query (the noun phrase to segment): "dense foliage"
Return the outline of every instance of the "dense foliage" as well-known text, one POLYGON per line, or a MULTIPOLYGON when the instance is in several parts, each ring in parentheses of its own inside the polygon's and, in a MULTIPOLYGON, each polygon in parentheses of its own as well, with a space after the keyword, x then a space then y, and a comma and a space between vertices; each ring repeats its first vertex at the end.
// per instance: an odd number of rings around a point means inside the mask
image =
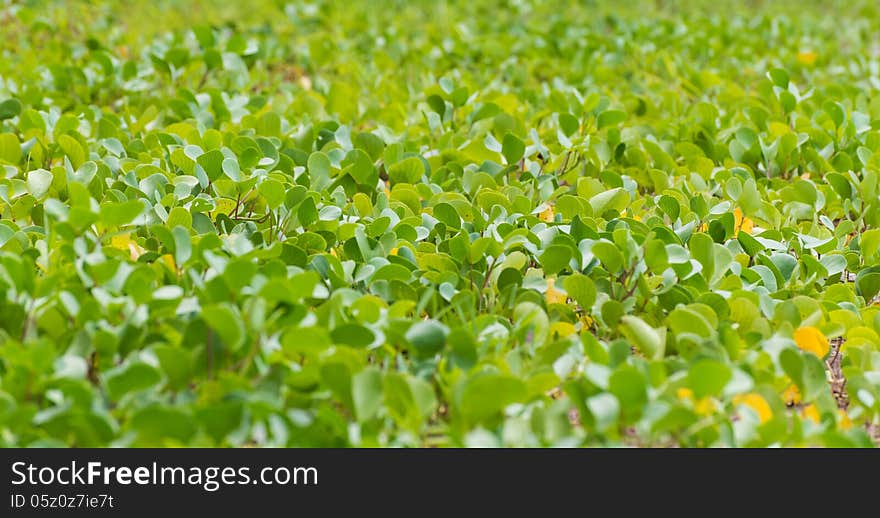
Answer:
POLYGON ((880 433, 880 17, 874 2, 845 2, 829 17, 823 3, 650 2, 628 7, 526 0, 439 2, 242 2, 240 7, 173 1, 127 5, 3 1, 0 9, 0 446, 92 446, 464 446, 491 445, 871 446, 880 433))

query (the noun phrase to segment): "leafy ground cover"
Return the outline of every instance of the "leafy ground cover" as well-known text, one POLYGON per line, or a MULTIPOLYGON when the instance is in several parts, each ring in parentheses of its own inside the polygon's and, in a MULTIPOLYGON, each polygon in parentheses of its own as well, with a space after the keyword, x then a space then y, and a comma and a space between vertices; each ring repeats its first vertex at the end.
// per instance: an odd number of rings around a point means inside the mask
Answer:
POLYGON ((626 6, 550 2, 248 2, 246 8, 169 1, 121 6, 99 3, 3 2, 0 9, 0 446, 81 446, 872 446, 880 433, 880 16, 874 2, 845 2, 828 17, 828 3, 653 2, 626 6))

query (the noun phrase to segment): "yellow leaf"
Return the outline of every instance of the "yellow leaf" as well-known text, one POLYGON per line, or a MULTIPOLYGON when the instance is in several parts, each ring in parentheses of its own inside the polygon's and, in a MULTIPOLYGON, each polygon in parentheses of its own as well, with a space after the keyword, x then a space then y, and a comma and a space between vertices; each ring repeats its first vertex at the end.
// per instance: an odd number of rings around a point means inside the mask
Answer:
POLYGON ((140 246, 133 240, 131 238, 130 234, 119 234, 121 235, 116 235, 111 238, 111 247, 121 250, 129 252, 132 261, 137 261, 140 256, 145 253, 145 249, 140 246))
POLYGON ((749 218, 744 216, 740 208, 735 208, 734 212, 735 224, 735 230, 740 231, 740 230, 748 234, 752 233, 754 226, 754 222, 749 218))
POLYGON ((175 261, 172 255, 166 254, 159 258, 172 272, 176 272, 177 270, 175 261))
POLYGON ((794 333, 794 339, 798 347, 803 350, 812 353, 821 358, 823 358, 829 353, 830 347, 828 340, 822 332, 815 327, 809 326, 805 326, 797 329, 794 333))
POLYGON ((784 135, 792 132, 791 127, 786 123, 772 121, 768 123, 768 129, 770 130, 770 134, 775 137, 780 137, 784 135))
POLYGON ((797 386, 792 383, 783 393, 783 398, 787 405, 795 405, 800 404, 801 400, 801 395, 797 386))
POLYGON ((684 387, 677 389, 676 393, 677 397, 681 400, 685 400, 692 401, 694 396, 693 391, 688 388, 684 387))
POLYGON ((820 416, 818 410, 814 404, 808 404, 802 408, 801 413, 802 417, 810 420, 817 424, 820 422, 820 416))
POLYGON ((236 201, 228 198, 220 198, 215 200, 215 214, 221 214, 230 215, 234 209, 236 205, 236 201))
POLYGON ((807 50, 798 52, 797 57, 797 61, 801 64, 811 66, 816 62, 817 58, 817 53, 811 50, 807 50))
POLYGON ((734 397, 733 401, 735 405, 744 405, 752 409, 757 415, 761 424, 765 423, 771 419, 773 415, 772 411, 768 403, 760 394, 754 393, 749 393, 745 394, 741 394, 734 397))
POLYGON ((847 413, 842 409, 838 409, 839 414, 840 418, 838 426, 840 430, 850 430, 852 427, 852 422, 849 417, 847 413))
POLYGON ((714 401, 710 397, 706 396, 695 403, 694 408, 694 412, 699 415, 703 416, 707 416, 713 414, 716 408, 714 401))
POLYGON ((572 335, 576 332, 574 327, 571 323, 565 322, 557 322, 552 324, 550 328, 550 335, 553 336, 555 335, 562 338, 572 335))
POLYGON ((555 279, 550 277, 547 281, 547 289, 545 293, 545 297, 547 304, 564 304, 567 299, 567 295, 563 292, 555 288, 555 279))
POLYGON ((553 222, 555 218, 555 214, 553 206, 549 206, 539 214, 539 219, 545 222, 553 222))
POLYGON ((707 396, 695 401, 693 392, 690 388, 678 388, 676 392, 678 398, 683 401, 688 402, 693 404, 693 409, 696 414, 703 416, 711 415, 716 409, 716 404, 711 398, 707 396))
POLYGON ((121 234, 111 237, 111 247, 121 250, 128 250, 128 244, 132 242, 130 234, 121 234))
POLYGON ((588 329, 593 326, 594 320, 591 316, 587 315, 582 315, 578 318, 582 326, 582 329, 588 329))

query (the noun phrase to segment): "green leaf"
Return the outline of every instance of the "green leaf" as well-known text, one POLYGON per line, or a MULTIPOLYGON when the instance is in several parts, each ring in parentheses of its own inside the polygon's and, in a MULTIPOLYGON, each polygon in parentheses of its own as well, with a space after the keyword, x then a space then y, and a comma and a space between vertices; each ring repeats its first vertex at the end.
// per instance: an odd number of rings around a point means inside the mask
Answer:
POLYGON ((790 377, 795 384, 797 384, 799 389, 803 391, 803 372, 804 368, 803 355, 793 348, 787 348, 780 351, 779 358, 780 365, 785 373, 790 377))
POLYGON ((426 101, 430 108, 442 118, 445 114, 446 110, 446 104, 444 100, 438 95, 431 95, 426 98, 426 101))
POLYGON ((607 326, 612 327, 617 326, 624 314, 625 310, 622 304, 616 300, 606 300, 601 307, 601 315, 603 320, 607 326))
POLYGON ((775 85, 779 87, 784 89, 788 87, 789 81, 789 75, 784 69, 778 68, 774 68, 768 71, 768 76, 775 85))
POLYGON ((22 110, 22 106, 20 102, 16 99, 6 99, 0 103, 0 120, 10 119, 19 115, 22 110))
POLYGON ((645 356, 656 359, 662 357, 664 353, 664 343, 659 332, 640 318, 632 315, 624 315, 620 317, 620 330, 632 344, 636 346, 645 356))
POLYGON ((153 348, 163 372, 167 379, 170 387, 175 390, 179 390, 186 387, 192 374, 192 357, 189 351, 181 347, 176 347, 165 345, 160 345, 153 348))
POLYGON ((196 159, 197 163, 203 168, 209 180, 213 182, 219 179, 224 174, 223 163, 225 159, 223 153, 215 149, 201 155, 196 159))
POLYGON ((131 200, 124 202, 106 202, 100 206, 100 216, 103 223, 108 226, 112 227, 125 225, 130 223, 141 214, 144 212, 144 206, 142 202, 138 200, 131 200))
POLYGON ((330 336, 334 342, 347 345, 353 347, 365 347, 371 344, 375 340, 375 336, 372 331, 365 327, 357 324, 347 323, 336 327, 331 332, 330 336))
POLYGON ((392 184, 402 183, 415 184, 421 179, 425 171, 421 159, 414 157, 409 157, 391 165, 388 169, 388 175, 392 184))
POLYGON ((676 221, 679 216, 681 207, 679 203, 676 199, 671 196, 667 195, 662 195, 660 198, 658 203, 660 207, 669 217, 672 221, 676 221))
POLYGON ((640 417, 648 400, 647 387, 644 377, 635 369, 627 364, 623 364, 610 375, 608 388, 609 392, 615 396, 620 404, 622 417, 627 422, 633 422, 640 417))
POLYGON ((224 438, 240 426, 243 418, 244 413, 243 404, 239 401, 224 401, 222 402, 216 402, 208 406, 198 409, 196 413, 196 418, 208 434, 217 443, 222 442, 224 438))
POLYGON ((687 380, 687 384, 693 391, 695 398, 701 398, 708 396, 717 396, 732 378, 732 371, 727 365, 711 359, 701 359, 692 365, 688 371, 687 380))
POLYGON ((458 328, 451 331, 447 338, 451 349, 450 358, 454 365, 462 369, 467 370, 474 366, 478 360, 478 355, 473 337, 464 328, 458 328))
POLYGON ((146 439, 155 440, 166 438, 184 442, 189 441, 196 432, 196 426, 191 416, 181 408, 160 406, 157 402, 144 408, 138 409, 132 417, 129 425, 132 430, 136 431, 139 436, 146 439))
POLYGON ((453 206, 447 203, 442 202, 437 204, 433 208, 433 216, 445 224, 448 228, 456 230, 461 229, 461 219, 458 213, 453 206))
POLYGON ((592 307, 596 299, 597 291, 594 282, 588 277, 579 273, 574 273, 573 275, 566 277, 563 284, 564 288, 568 295, 575 299, 584 310, 589 311, 592 307))
POLYGON ((210 328, 211 328, 227 347, 233 350, 240 348, 244 344, 245 336, 245 326, 240 314, 228 303, 208 305, 202 309, 201 315, 210 328))
POLYGON ((715 244, 712 238, 708 234, 698 233, 694 233, 690 239, 688 245, 692 257, 702 264, 703 269, 702 274, 705 279, 710 280, 715 269, 715 244))
POLYGON ((802 396, 808 400, 814 400, 819 397, 827 388, 826 368, 823 361, 813 354, 804 354, 804 366, 803 377, 802 396))
POLYGON ((513 316, 513 320, 516 324, 516 330, 524 342, 530 343, 537 347, 542 346, 547 339, 550 329, 550 324, 548 316, 542 307, 534 302, 526 301, 518 304, 514 307, 513 316))
POLYGON ((118 400, 123 396, 130 392, 147 389, 153 387, 160 381, 161 377, 157 370, 153 367, 143 362, 132 362, 116 368, 108 372, 105 378, 108 394, 113 400, 118 400))
POLYGON ((524 400, 528 393, 525 383, 515 377, 492 373, 482 373, 467 379, 456 398, 458 408, 464 418, 472 422, 482 422, 500 413, 507 405, 524 400))
POLYGON ((710 337, 715 332, 704 316, 688 308, 680 307, 669 313, 667 317, 667 323, 671 330, 676 334, 692 333, 702 337, 710 337))
POLYGON ((258 185, 258 191, 261 196, 263 196, 270 208, 274 210, 281 206, 284 203, 285 193, 284 185, 279 181, 269 178, 258 185))
POLYGON ((350 369, 345 363, 338 361, 331 361, 320 366, 320 373, 321 379, 325 385, 329 387, 332 392, 343 404, 347 408, 352 408, 354 404, 352 396, 352 378, 350 369))
POLYGON ((544 250, 540 257, 541 265, 546 275, 554 275, 567 267, 572 257, 571 247, 563 245, 551 245, 544 250))
POLYGON ((406 340, 410 343, 417 355, 421 357, 428 357, 437 353, 442 350, 446 342, 446 336, 449 331, 447 327, 440 323, 434 320, 427 320, 417 322, 410 326, 405 335, 406 340))
POLYGON ((13 164, 16 164, 20 161, 22 154, 21 146, 16 135, 9 133, 2 133, 0 136, 0 160, 13 164))
POLYGON ((607 110, 598 115, 597 121, 597 125, 599 129, 614 125, 618 125, 626 120, 627 116, 625 112, 618 110, 607 110))
POLYGON ((83 164, 87 158, 86 150, 84 150, 79 141, 67 134, 64 134, 57 137, 57 142, 66 155, 69 159, 74 169, 78 169, 83 164))
POLYGON ((760 252, 764 251, 766 248, 752 236, 750 234, 740 231, 737 235, 737 239, 743 249, 749 256, 753 257, 760 252))
POLYGON ((839 102, 826 101, 822 106, 822 108, 829 116, 838 128, 842 126, 846 120, 846 110, 839 102))
MULTIPOLYGON (((50 172, 43 169, 38 169, 29 172, 27 176, 27 184, 29 192, 36 198, 40 199, 44 198, 47 194, 54 178, 50 172)), ((138 202, 138 205, 142 208, 138 202)))
POLYGON ((310 197, 308 197, 300 204, 297 213, 298 219, 303 227, 307 227, 318 221, 318 212, 314 200, 310 197))
POLYGON ((644 257, 645 263, 653 273, 662 275, 665 270, 669 267, 669 259, 667 250, 664 243, 658 239, 651 239, 645 243, 645 248, 644 257))
POLYGON ((600 215, 610 210, 618 212, 623 211, 629 202, 629 195, 621 188, 614 188, 600 193, 590 198, 589 202, 595 215, 600 215))
POLYGON ((374 186, 377 180, 377 176, 375 168, 369 156, 363 151, 356 149, 348 154, 347 161, 351 162, 347 170, 351 176, 358 184, 374 186))
POLYGON ((189 230, 181 226, 177 226, 172 229, 172 233, 174 242, 174 253, 175 263, 181 268, 191 256, 192 252, 189 230))
POLYGON ((307 166, 309 176, 312 188, 316 190, 322 189, 331 183, 331 177, 330 173, 331 163, 329 157, 325 154, 321 152, 316 152, 309 155, 307 166))
POLYGON ((331 344, 331 339, 327 330, 321 327, 303 327, 305 328, 294 327, 287 330, 284 335, 282 341, 282 349, 292 355, 308 355, 317 354, 323 352, 329 348, 331 344))
POLYGON ((172 229, 175 227, 180 226, 186 229, 192 228, 192 216, 189 211, 182 207, 173 207, 169 213, 166 222, 166 226, 172 229))
POLYGON ((510 133, 506 133, 503 139, 502 146, 502 154, 505 158, 508 165, 515 164, 522 158, 525 150, 525 144, 517 137, 510 133))
MULTIPOLYGON (((222 160, 221 167, 224 174, 234 182, 239 182, 242 180, 238 161, 233 159, 226 158, 222 160)), ((211 176, 209 173, 209 178, 211 176)))
POLYGON ((358 421, 363 422, 372 419, 380 409, 383 398, 382 372, 377 368, 371 367, 364 370, 352 377, 352 397, 354 408, 358 421))
POLYGON ((857 294, 865 298, 866 301, 870 301, 880 293, 880 267, 874 266, 862 270, 856 275, 855 283, 857 294))
POLYGON ((624 259, 622 253, 615 245, 607 241, 596 241, 593 245, 591 250, 594 256, 600 260, 604 268, 610 273, 615 274, 623 269, 624 263, 624 259))
POLYGON ((97 164, 91 161, 83 163, 73 174, 68 174, 68 181, 76 182, 83 185, 88 186, 96 174, 98 169, 97 164))

